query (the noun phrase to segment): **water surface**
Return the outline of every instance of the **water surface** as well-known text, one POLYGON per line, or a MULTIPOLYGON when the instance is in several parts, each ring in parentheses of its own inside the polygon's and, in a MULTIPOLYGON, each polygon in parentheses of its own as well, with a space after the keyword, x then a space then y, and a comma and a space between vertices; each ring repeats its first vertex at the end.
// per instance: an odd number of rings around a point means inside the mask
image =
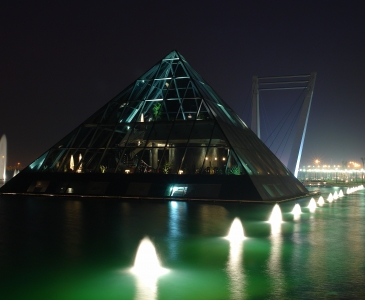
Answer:
MULTIPOLYGON (((268 220, 274 205, 194 202, 125 202, 118 200, 107 200, 47 197, 28 197, 0 196, 0 299, 219 299, 365 299, 365 221, 364 189, 317 208, 312 214, 307 207, 309 198, 298 201, 280 204, 284 222, 279 227, 279 231, 273 231, 268 220), (155 246, 162 265, 171 271, 148 284, 128 271, 132 266, 139 243, 145 236, 149 237, 155 246), (242 222, 246 239, 236 242, 223 238, 227 235, 233 221, 237 216, 242 222), (302 214, 295 218, 291 212, 296 202, 301 205, 302 214)), ((322 194, 325 200, 329 193, 334 193, 339 188, 322 188, 322 194)))

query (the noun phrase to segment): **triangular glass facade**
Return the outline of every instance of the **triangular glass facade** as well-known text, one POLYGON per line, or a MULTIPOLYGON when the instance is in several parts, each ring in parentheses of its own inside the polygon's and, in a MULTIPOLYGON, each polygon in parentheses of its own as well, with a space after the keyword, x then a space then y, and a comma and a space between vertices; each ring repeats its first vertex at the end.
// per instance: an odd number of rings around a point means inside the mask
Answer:
MULTIPOLYGON (((23 172, 82 173, 149 174, 208 175, 249 176, 263 199, 267 198, 284 197, 290 194, 290 189, 283 178, 293 177, 287 169, 188 63, 180 53, 173 51, 164 58, 45 153, 26 168, 23 172), (272 181, 276 181, 273 188, 272 181)), ((296 183, 294 190, 304 192, 301 186, 296 183)))
MULTIPOLYGON (((242 136, 235 136, 235 131, 247 130, 247 126, 241 120, 198 74, 179 53, 173 51, 103 107, 67 136, 54 146, 44 155, 29 166, 29 171, 64 172, 125 172, 129 173, 148 172, 184 174, 218 174, 235 175, 260 173, 261 169, 260 165, 266 165, 269 172, 272 161, 265 162, 257 161, 246 152, 247 144, 242 140, 242 136), (233 146, 227 137, 233 138, 233 146)), ((280 172, 287 172, 280 163, 280 172)), ((278 166, 271 166, 272 170, 277 170, 278 166)))

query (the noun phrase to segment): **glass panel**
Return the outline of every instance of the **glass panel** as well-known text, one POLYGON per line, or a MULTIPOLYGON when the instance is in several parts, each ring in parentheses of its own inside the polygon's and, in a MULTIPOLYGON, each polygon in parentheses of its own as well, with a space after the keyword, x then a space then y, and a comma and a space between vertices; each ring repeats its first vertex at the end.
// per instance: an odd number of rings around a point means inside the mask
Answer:
POLYGON ((183 104, 182 103, 183 110, 187 118, 187 119, 192 120, 196 119, 198 111, 199 108, 201 103, 201 99, 193 98, 189 98, 191 99, 184 99, 183 104))
POLYGON ((34 172, 39 171, 48 154, 49 151, 47 151, 41 156, 28 166, 26 170, 32 172, 34 172))
POLYGON ((235 154, 231 149, 229 152, 229 156, 226 169, 226 174, 229 175, 241 175, 245 174, 245 172, 241 164, 237 158, 235 154))
POLYGON ((72 147, 81 148, 83 148, 88 147, 93 138, 96 131, 96 125, 90 124, 86 124, 81 127, 80 130, 77 135, 76 138, 72 144, 72 147))
POLYGON ((74 130, 69 134, 53 146, 53 148, 66 148, 70 146, 79 130, 79 128, 77 128, 74 130))
POLYGON ((172 174, 172 166, 173 162, 171 160, 170 162, 169 151, 166 149, 158 149, 158 166, 157 173, 166 174, 172 174))
MULTIPOLYGON (((94 157, 94 161, 98 159, 102 158, 99 164, 99 168, 96 172, 107 173, 115 173, 117 164, 119 160, 119 153, 118 149, 108 149, 104 151, 98 151, 98 154, 94 157)), ((98 163, 99 162, 94 162, 96 163, 98 163)))
POLYGON ((207 147, 190 147, 186 149, 186 152, 180 168, 179 169, 183 170, 183 174, 200 174, 201 171, 204 163, 205 163, 205 159, 207 151, 207 147))
POLYGON ((211 137, 210 145, 212 146, 221 147, 227 147, 229 146, 226 140, 226 138, 219 126, 216 124, 215 124, 211 137))
POLYGON ((129 97, 130 100, 138 100, 140 101, 144 100, 144 97, 151 85, 152 80, 142 79, 138 80, 137 80, 129 97))
POLYGON ((104 151, 103 149, 96 149, 92 148, 94 149, 88 149, 83 158, 84 163, 83 164, 83 172, 87 172, 105 173, 106 169, 108 166, 102 163, 98 164, 104 151))
POLYGON ((59 167, 60 167, 63 160, 64 155, 68 152, 67 149, 54 149, 49 151, 49 154, 45 160, 43 164, 42 171, 53 172, 54 172, 58 171, 59 167))
POLYGON ((172 122, 158 122, 160 123, 155 123, 152 129, 148 138, 148 144, 152 143, 156 146, 152 145, 150 146, 159 147, 164 147, 166 143, 171 130, 172 124, 172 122))
POLYGON ((187 74, 185 70, 182 66, 180 62, 179 63, 175 71, 175 76, 178 77, 183 77, 187 76, 187 74))
POLYGON ((194 126, 191 135, 189 143, 189 146, 199 146, 203 145, 203 144, 207 146, 209 144, 210 138, 212 135, 213 128, 214 126, 214 122, 212 121, 197 121, 194 126))
MULTIPOLYGON (((98 126, 95 133, 93 138, 90 143, 89 147, 95 148, 102 147, 106 147, 108 143, 109 140, 114 132, 115 126, 98 126)), ((74 145, 75 149, 76 148, 75 146, 77 145, 74 145)))
POLYGON ((226 160, 228 152, 229 151, 225 148, 211 147, 205 157, 205 162, 204 166, 203 173, 208 174, 222 175, 225 174, 226 166, 226 160))
POLYGON ((187 144, 191 131, 193 124, 194 121, 176 121, 174 124, 170 134, 169 137, 168 143, 170 144, 182 146, 187 144))
POLYGON ((177 98, 177 100, 167 100, 165 103, 167 111, 169 116, 169 120, 171 121, 175 120, 180 109, 180 102, 177 98))
POLYGON ((116 118, 113 123, 129 123, 135 121, 140 121, 140 110, 143 106, 145 102, 139 101, 126 101, 120 104, 119 103, 119 108, 117 110, 116 118))

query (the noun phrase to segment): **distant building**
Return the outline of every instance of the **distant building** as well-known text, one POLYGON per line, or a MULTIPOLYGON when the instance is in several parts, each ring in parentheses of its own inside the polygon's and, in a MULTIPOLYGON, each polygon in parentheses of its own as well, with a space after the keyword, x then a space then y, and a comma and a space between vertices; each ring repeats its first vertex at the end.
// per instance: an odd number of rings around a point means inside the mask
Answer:
POLYGON ((173 51, 164 58, 31 164, 0 189, 1 193, 34 193, 53 194, 95 195, 128 198, 169 199, 173 198, 206 200, 275 201, 304 196, 308 192, 305 188, 188 63, 180 53, 173 51))

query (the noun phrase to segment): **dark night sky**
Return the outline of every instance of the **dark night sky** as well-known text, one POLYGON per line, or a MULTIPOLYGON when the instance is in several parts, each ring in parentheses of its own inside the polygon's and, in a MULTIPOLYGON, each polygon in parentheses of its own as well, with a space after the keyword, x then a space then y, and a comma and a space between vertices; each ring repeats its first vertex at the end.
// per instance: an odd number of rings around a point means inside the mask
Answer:
POLYGON ((365 105, 365 29, 364 10, 359 1, 145 1, 89 1, 68 2, 62 1, 5 1, 0 11, 1 33, 0 63, 1 89, 0 134, 6 133, 8 144, 8 166, 21 162, 23 166, 30 163, 172 50, 177 49, 232 108, 246 121, 252 75, 267 76, 318 73, 301 164, 308 164, 318 157, 325 163, 341 164, 343 160, 354 160, 361 162, 359 157, 365 157, 364 119, 365 105))

